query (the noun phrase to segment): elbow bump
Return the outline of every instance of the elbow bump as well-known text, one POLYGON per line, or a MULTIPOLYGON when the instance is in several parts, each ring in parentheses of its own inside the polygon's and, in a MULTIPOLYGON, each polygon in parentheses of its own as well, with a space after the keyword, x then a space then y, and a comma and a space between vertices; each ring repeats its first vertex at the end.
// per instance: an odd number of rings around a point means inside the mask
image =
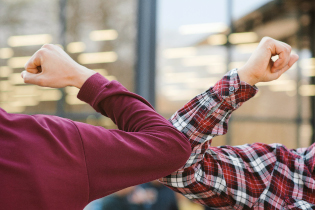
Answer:
POLYGON ((171 126, 166 126, 168 127, 160 127, 160 129, 155 129, 155 135, 161 136, 159 137, 164 139, 164 141, 163 145, 165 154, 168 158, 167 161, 171 161, 173 165, 177 165, 173 167, 177 167, 175 170, 183 166, 191 155, 191 146, 188 138, 182 133, 175 128, 171 126), (167 146, 166 147, 165 142, 167 142, 167 146))
POLYGON ((190 152, 184 151, 186 152, 182 152, 182 153, 175 156, 170 160, 172 163, 173 170, 171 172, 172 174, 175 170, 176 171, 181 168, 184 167, 187 161, 190 156, 190 152))
POLYGON ((183 166, 184 166, 191 154, 191 146, 188 138, 183 134, 176 130, 176 134, 175 132, 173 136, 173 142, 174 140, 178 142, 179 146, 177 146, 177 152, 176 150, 177 155, 172 157, 177 160, 174 160, 174 162, 176 162, 178 166, 177 169, 183 166))

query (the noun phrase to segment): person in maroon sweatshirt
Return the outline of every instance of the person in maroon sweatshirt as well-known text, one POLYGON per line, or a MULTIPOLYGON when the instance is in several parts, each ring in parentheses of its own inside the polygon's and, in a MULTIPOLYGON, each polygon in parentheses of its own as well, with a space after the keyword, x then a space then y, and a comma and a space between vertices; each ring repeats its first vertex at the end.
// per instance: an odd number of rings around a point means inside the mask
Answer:
POLYGON ((90 201, 100 198, 127 187, 147 182, 168 175, 184 165, 191 152, 190 145, 186 137, 165 119, 154 111, 150 104, 141 97, 130 92, 116 81, 110 81, 98 74, 76 63, 59 47, 52 45, 45 45, 34 54, 25 67, 26 71, 21 72, 25 82, 47 87, 60 88, 68 86, 74 86, 81 89, 77 98, 90 104, 95 110, 112 119, 117 125, 120 130, 112 130, 73 121, 55 116, 37 115, 9 114, 0 108, 0 209, 9 210, 25 209, 30 210, 60 210, 64 209, 68 210, 83 209, 90 201))

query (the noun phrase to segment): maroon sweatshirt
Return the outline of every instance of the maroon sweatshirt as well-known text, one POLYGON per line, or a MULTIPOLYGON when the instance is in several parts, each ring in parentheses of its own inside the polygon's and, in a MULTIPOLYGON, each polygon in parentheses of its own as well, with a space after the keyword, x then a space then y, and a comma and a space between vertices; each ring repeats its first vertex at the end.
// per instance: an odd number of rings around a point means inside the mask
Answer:
POLYGON ((0 209, 9 210, 60 210, 64 209, 69 210, 83 209, 90 201, 110 194, 124 188, 153 180, 167 175, 184 165, 190 154, 190 144, 183 134, 178 131, 165 119, 156 113, 147 101, 137 95, 130 92, 116 81, 110 82, 100 75, 96 73, 86 81, 78 94, 78 98, 90 104, 97 111, 109 117, 116 123, 120 130, 109 130, 99 127, 73 121, 54 116, 36 115, 9 114, 0 108, 0 209))

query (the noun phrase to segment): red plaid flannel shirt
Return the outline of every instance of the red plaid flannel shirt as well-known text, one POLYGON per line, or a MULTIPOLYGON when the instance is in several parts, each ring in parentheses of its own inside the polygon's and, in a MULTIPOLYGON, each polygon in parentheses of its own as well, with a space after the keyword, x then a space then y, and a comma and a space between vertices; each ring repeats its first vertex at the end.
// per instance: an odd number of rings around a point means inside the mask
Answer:
POLYGON ((288 150, 285 146, 278 144, 269 145, 260 143, 250 144, 239 146, 229 146, 211 147, 212 138, 226 133, 228 123, 231 113, 256 94, 257 89, 239 80, 237 70, 233 69, 210 89, 194 98, 171 117, 170 122, 190 139, 192 153, 185 166, 168 176, 160 179, 161 182, 195 202, 208 206, 212 209, 315 209, 315 145, 295 150, 288 150))

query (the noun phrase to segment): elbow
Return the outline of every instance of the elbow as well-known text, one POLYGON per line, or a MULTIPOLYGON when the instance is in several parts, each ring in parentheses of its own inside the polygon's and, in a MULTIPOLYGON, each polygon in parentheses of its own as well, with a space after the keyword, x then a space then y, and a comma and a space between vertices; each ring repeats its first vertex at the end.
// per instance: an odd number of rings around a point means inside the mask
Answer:
POLYGON ((158 171, 159 177, 163 177, 168 175, 184 167, 187 161, 191 154, 191 148, 189 140, 186 136, 176 129, 170 126, 166 127, 155 128, 154 136, 158 138, 155 139, 159 139, 158 143, 155 148, 155 155, 153 155, 155 160, 154 168, 158 171))
POLYGON ((177 151, 171 150, 170 151, 170 155, 173 166, 174 167, 172 172, 173 172, 183 167, 186 163, 191 154, 191 146, 189 140, 185 135, 180 132, 176 130, 172 136, 173 140, 175 144, 174 147, 176 150, 177 151))
POLYGON ((188 139, 185 137, 184 136, 185 142, 184 144, 183 142, 183 149, 181 153, 178 158, 178 164, 177 169, 181 168, 185 165, 191 154, 191 146, 188 139))

